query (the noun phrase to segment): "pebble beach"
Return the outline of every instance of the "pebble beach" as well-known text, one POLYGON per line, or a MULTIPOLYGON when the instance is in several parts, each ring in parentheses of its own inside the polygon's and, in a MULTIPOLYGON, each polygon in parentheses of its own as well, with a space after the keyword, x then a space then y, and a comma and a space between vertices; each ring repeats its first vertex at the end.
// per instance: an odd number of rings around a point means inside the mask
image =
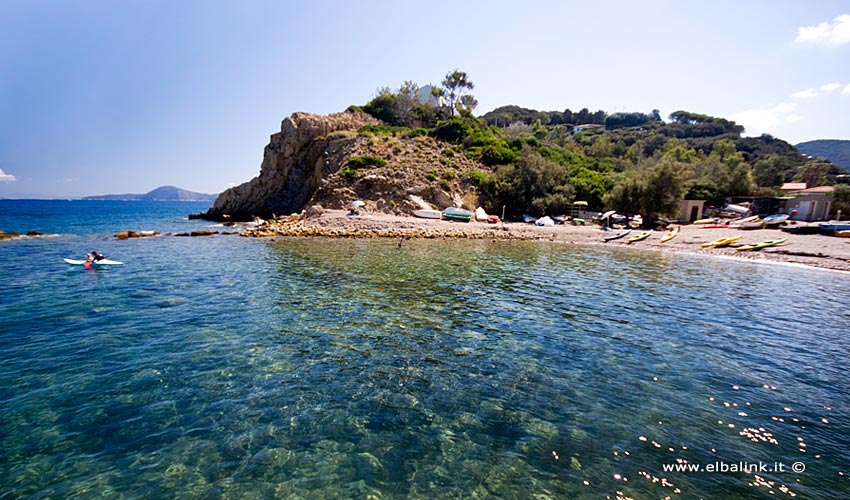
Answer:
MULTIPOLYGON (((473 221, 465 223, 368 212, 353 216, 342 210, 324 210, 319 213, 279 217, 248 228, 243 234, 247 236, 260 237, 292 236, 299 237, 374 238, 397 238, 401 241, 408 238, 447 239, 535 240, 580 245, 601 245, 624 248, 686 253, 754 261, 783 263, 850 272, 850 239, 816 234, 795 234, 775 229, 742 230, 738 229, 706 229, 698 225, 682 225, 678 236, 661 244, 660 238, 663 232, 657 231, 647 239, 629 245, 624 239, 605 242, 604 237, 623 230, 616 228, 606 232, 595 224, 542 227, 518 222, 501 222, 494 224, 473 221), (737 251, 736 246, 787 237, 786 242, 778 246, 750 252, 737 251), (701 244, 720 238, 743 235, 742 239, 725 248, 702 248, 701 244)), ((807 224, 802 221, 787 227, 807 224)), ((633 230, 634 235, 642 230, 633 230)))

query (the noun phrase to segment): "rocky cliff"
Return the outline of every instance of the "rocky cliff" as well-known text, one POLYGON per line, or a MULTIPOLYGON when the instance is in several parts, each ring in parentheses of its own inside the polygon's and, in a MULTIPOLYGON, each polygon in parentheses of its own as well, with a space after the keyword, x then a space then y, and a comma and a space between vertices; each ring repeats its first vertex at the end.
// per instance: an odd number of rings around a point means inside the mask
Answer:
POLYGON ((191 216, 214 220, 246 221, 258 216, 264 219, 295 213, 315 204, 334 209, 349 209, 353 200, 364 200, 367 210, 399 214, 410 214, 419 208, 432 207, 441 209, 453 206, 475 209, 479 202, 478 185, 488 167, 466 156, 459 148, 413 131, 386 130, 356 132, 362 127, 381 123, 368 115, 358 112, 346 112, 325 116, 297 113, 282 121, 281 132, 273 135, 265 152, 259 176, 220 195, 208 212, 191 216))
POLYGON ((344 112, 325 116, 303 113, 296 113, 283 120, 280 132, 272 135, 265 149, 259 176, 248 182, 222 192, 209 210, 199 216, 206 219, 221 220, 228 216, 233 220, 249 220, 255 216, 269 218, 273 214, 287 214, 300 211, 311 198, 318 188, 323 176, 338 171, 347 145, 356 139, 356 134, 347 134, 342 131, 355 131, 362 126, 380 123, 372 117, 362 112, 344 112))

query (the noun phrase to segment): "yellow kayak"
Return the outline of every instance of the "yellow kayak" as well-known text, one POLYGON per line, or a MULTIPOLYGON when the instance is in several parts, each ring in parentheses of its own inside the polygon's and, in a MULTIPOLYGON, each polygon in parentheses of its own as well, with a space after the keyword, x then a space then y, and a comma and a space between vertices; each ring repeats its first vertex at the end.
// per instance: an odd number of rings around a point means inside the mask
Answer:
POLYGON ((633 236, 631 236, 627 239, 627 243, 629 244, 646 239, 648 237, 653 233, 653 230, 647 230, 649 231, 645 231, 633 236))
POLYGON ((701 244, 701 247, 705 248, 710 247, 716 247, 714 248, 726 246, 736 241, 740 240, 744 236, 740 235, 739 236, 731 237, 719 238, 719 239, 701 244))
POLYGON ((670 230, 665 233, 661 238, 661 243, 663 243, 672 239, 678 234, 680 227, 681 226, 675 226, 670 230))
POLYGON ((737 251, 755 251, 760 250, 764 248, 775 246, 784 243, 788 238, 782 238, 780 239, 770 240, 759 243, 747 245, 743 245, 736 248, 737 251))

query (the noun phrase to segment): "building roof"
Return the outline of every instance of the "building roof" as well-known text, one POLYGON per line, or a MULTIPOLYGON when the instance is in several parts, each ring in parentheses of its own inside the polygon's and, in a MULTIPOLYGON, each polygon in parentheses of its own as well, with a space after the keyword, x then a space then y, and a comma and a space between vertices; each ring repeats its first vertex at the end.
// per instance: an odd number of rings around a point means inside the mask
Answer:
POLYGON ((820 194, 818 193, 826 194, 830 193, 834 190, 834 186, 821 186, 813 188, 803 189, 795 194, 820 194))
POLYGON ((801 191, 807 189, 807 184, 804 182, 787 182, 782 185, 780 189, 783 191, 801 191))

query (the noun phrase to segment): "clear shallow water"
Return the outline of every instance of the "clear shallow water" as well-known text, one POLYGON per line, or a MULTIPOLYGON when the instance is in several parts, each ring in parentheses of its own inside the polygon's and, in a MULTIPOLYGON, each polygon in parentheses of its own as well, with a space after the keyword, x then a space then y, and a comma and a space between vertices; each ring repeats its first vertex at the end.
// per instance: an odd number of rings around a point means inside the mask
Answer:
POLYGON ((0 243, 0 498, 95 496, 134 498, 162 497, 457 498, 599 498, 607 495, 640 498, 791 498, 784 488, 802 498, 846 498, 850 469, 850 395, 846 361, 850 353, 847 275, 836 273, 678 256, 529 243, 407 241, 400 250, 394 241, 280 239, 274 242, 230 236, 113 241, 107 236, 121 229, 194 228, 203 221, 183 221, 185 203, 148 212, 134 205, 125 225, 97 219, 84 234, 0 243), (678 459, 694 464, 758 462, 806 463, 803 473, 698 473, 664 472, 663 466, 678 459), (90 244, 127 264, 117 268, 89 270, 65 265, 60 259, 89 250, 90 244))

